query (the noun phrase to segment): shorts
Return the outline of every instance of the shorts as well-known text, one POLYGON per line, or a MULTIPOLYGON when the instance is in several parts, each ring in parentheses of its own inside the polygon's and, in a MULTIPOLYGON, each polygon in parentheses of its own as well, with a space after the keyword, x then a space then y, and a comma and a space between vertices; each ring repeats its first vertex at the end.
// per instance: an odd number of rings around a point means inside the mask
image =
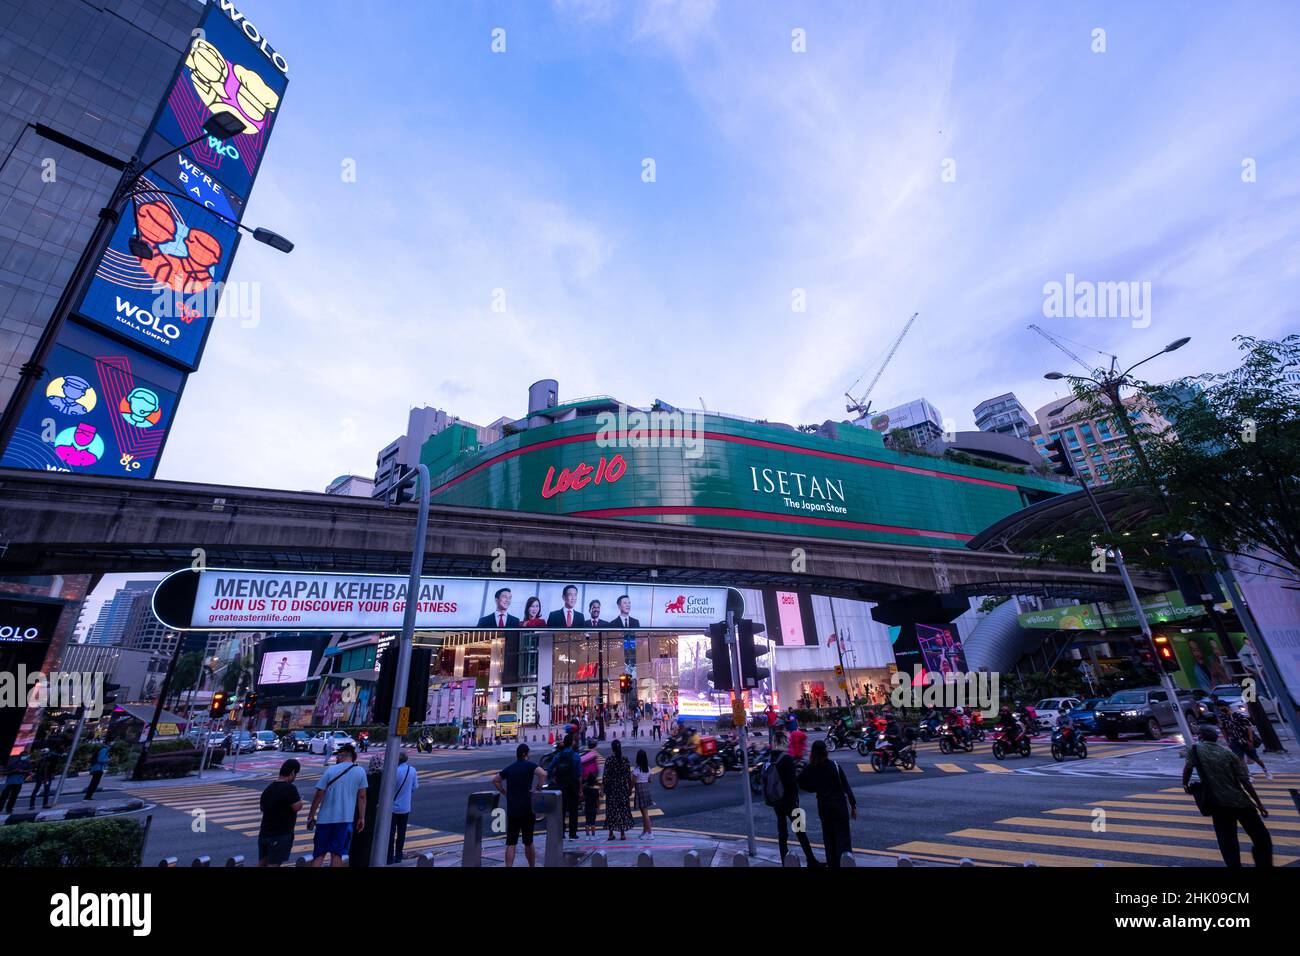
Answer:
POLYGON ((313 858, 318 858, 327 854, 347 855, 353 831, 353 823, 317 823, 314 833, 313 858))
POLYGON ((1240 742, 1230 742, 1229 747, 1230 751, 1235 755, 1239 757, 1247 757, 1250 759, 1258 761, 1258 756, 1256 747, 1244 744, 1240 742))
POLYGON ((532 846, 536 816, 531 809, 524 813, 507 816, 506 827, 506 846, 516 846, 521 837, 525 846, 532 846))
POLYGON ((288 862, 295 836, 291 833, 258 837, 258 847, 259 861, 265 861, 271 865, 280 865, 288 862))

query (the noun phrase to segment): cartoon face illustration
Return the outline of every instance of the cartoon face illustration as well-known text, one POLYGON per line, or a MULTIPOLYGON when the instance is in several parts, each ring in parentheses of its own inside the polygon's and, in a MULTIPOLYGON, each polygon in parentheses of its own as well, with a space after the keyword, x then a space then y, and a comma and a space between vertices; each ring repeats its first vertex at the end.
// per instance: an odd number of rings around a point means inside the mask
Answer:
POLYGON ((57 435, 54 442, 55 454, 68 465, 79 466, 94 464, 102 457, 104 450, 104 442, 98 435, 95 427, 83 422, 74 427, 66 429, 57 435))
POLYGON ((74 375, 54 378, 47 387, 45 394, 50 405, 64 414, 79 416, 93 410, 97 403, 97 393, 84 378, 74 375))
POLYGON ((137 232, 142 240, 155 247, 168 243, 175 238, 177 226, 175 218, 167 204, 161 201, 154 201, 141 204, 137 209, 135 215, 137 232))
POLYGON ((233 115, 244 123, 244 134, 253 134, 263 130, 268 115, 278 107, 279 97, 256 72, 238 64, 232 66, 219 49, 204 39, 195 40, 186 59, 186 66, 191 70, 191 80, 199 97, 213 114, 222 113, 233 115))
POLYGON ((138 428, 151 428, 161 420, 160 400, 157 394, 151 390, 143 387, 135 387, 122 401, 119 408, 124 420, 138 428))

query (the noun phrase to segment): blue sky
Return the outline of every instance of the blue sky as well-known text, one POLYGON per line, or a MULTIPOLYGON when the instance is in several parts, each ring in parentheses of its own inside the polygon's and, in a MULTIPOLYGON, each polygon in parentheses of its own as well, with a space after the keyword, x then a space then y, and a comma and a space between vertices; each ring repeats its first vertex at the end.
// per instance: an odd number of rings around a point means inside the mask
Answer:
POLYGON ((1159 379, 1234 365, 1233 333, 1275 337, 1300 330, 1300 4, 1255 2, 1247 7, 1166 3, 630 2, 563 0, 508 3, 245 0, 240 7, 289 61, 291 82, 244 221, 276 229, 298 244, 291 256, 245 241, 230 278, 262 283, 260 324, 217 323, 179 411, 158 477, 319 491, 339 473, 373 474, 375 452, 403 431, 409 406, 435 404, 480 424, 523 413, 529 383, 557 377, 562 399, 607 392, 637 405, 663 400, 799 424, 844 418, 843 390, 875 366, 911 312, 921 315, 872 397, 877 408, 924 396, 966 429, 977 401, 1012 389, 1032 411, 1062 393, 1041 374, 1072 363, 1025 327, 1031 322, 1134 362, 1184 334, 1192 344, 1145 367, 1159 379), (1139 329, 1127 318, 1044 318, 1043 284, 1070 274, 1089 281, 1151 283, 1150 325, 1139 329), (506 52, 491 52, 493 29, 505 29, 506 52), (807 52, 792 52, 792 30, 805 30, 807 52), (806 312, 792 310, 794 289, 805 290, 806 312), (1242 161, 1250 158, 1257 181, 1242 182, 1242 161), (655 182, 642 181, 644 159, 655 161, 655 182), (343 181, 344 160, 355 160, 356 182, 343 181))

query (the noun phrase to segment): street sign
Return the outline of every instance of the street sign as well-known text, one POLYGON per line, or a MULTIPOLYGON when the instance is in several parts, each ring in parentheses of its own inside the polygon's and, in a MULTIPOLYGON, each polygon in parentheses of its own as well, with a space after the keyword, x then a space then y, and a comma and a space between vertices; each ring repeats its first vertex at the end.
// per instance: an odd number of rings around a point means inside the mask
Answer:
POLYGON ((837 681, 839 687, 847 692, 848 687, 847 686, 847 682, 842 678, 837 681))
POLYGON ((410 712, 410 707, 400 707, 397 728, 397 736, 403 737, 407 734, 410 712))
MULTIPOLYGON (((844 670, 843 666, 837 664, 834 668, 834 672, 838 678, 843 678, 844 674, 844 670)), ((841 680, 841 685, 843 683, 841 680)))

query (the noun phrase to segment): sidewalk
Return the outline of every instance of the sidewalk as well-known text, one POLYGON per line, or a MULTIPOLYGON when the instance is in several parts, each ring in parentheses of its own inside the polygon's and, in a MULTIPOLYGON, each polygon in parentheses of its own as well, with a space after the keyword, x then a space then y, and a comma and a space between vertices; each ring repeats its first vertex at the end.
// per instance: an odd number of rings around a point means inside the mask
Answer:
MULTIPOLYGON (((1180 742, 1166 746, 1145 748, 1143 752, 1106 757, 1106 762, 1118 764, 1126 770, 1135 773, 1144 772, 1154 776, 1180 777, 1185 763, 1185 748, 1180 742)), ((1288 733, 1286 728, 1274 725, 1282 745, 1287 751, 1283 753, 1266 753, 1261 746, 1258 752, 1261 759, 1271 773, 1300 773, 1300 747, 1288 733)), ((1252 762, 1248 767, 1252 781, 1267 780, 1267 776, 1252 762)))

